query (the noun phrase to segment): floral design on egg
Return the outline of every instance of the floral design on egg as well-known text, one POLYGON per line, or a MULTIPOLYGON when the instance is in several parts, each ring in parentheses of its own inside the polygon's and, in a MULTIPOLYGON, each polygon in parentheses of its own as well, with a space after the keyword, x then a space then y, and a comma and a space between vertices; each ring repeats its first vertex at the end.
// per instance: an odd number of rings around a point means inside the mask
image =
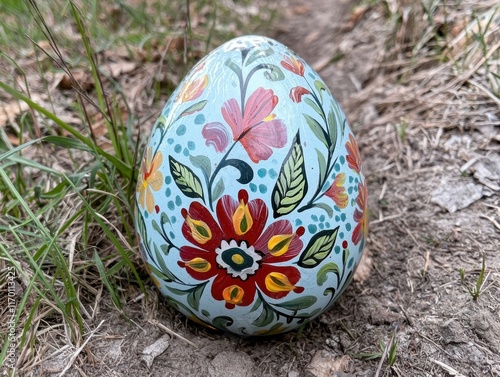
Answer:
POLYGON ((363 174, 359 148, 341 109, 326 86, 305 62, 280 43, 264 37, 250 36, 235 39, 215 50, 194 67, 171 97, 153 128, 138 178, 136 227, 139 234, 141 255, 155 284, 175 308, 196 322, 244 336, 273 334, 292 330, 315 318, 332 304, 347 287, 359 262, 368 233, 367 187, 363 174))
POLYGON ((209 210, 196 202, 191 204, 189 210, 182 210, 185 220, 182 230, 184 237, 194 246, 181 246, 179 266, 183 267, 196 280, 204 281, 214 278, 211 289, 211 294, 214 299, 225 302, 226 307, 230 309, 236 306, 247 306, 254 303, 256 291, 270 298, 280 299, 292 292, 302 292, 303 288, 297 285, 300 280, 300 272, 296 267, 275 265, 292 259, 297 256, 303 246, 300 236, 305 232, 301 226, 295 232, 288 220, 278 220, 265 228, 268 217, 268 210, 265 203, 260 199, 249 200, 246 190, 240 190, 237 200, 225 195, 219 200, 216 208, 217 220, 215 220, 209 210))

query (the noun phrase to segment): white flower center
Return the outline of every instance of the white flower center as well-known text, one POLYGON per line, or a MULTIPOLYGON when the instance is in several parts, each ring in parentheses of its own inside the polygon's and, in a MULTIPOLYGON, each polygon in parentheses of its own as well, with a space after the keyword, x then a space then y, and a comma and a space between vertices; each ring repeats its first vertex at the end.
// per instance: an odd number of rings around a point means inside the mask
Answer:
POLYGON ((217 255, 216 260, 219 265, 226 269, 228 273, 235 277, 239 277, 242 281, 246 280, 249 275, 255 274, 259 267, 258 261, 262 259, 260 255, 256 253, 253 246, 247 246, 246 242, 242 241, 239 245, 234 239, 229 242, 223 240, 219 248, 215 250, 217 255))

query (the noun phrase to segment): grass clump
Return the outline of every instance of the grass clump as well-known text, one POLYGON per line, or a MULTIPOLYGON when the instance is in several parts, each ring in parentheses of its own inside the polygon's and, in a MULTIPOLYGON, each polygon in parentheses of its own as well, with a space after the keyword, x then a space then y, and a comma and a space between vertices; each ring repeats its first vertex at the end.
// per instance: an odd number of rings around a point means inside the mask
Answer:
POLYGON ((484 291, 484 286, 487 276, 485 275, 486 271, 486 260, 483 252, 482 259, 482 264, 479 270, 479 274, 474 284, 470 286, 466 281, 466 273, 464 268, 459 268, 459 273, 461 282, 467 289, 469 293, 473 300, 473 301, 477 301, 479 297, 484 291))
POLYGON ((148 130, 157 112, 180 79, 205 52, 241 31, 247 32, 263 23, 255 14, 246 11, 250 2, 243 2, 233 14, 223 2, 97 1, 80 2, 64 0, 46 2, 31 1, 2 1, 0 11, 6 16, 0 28, 0 103, 0 158, 0 285, 2 306, 10 309, 0 313, 2 321, 0 362, 11 375, 32 372, 50 349, 43 344, 49 338, 53 346, 77 350, 86 340, 84 335, 94 331, 94 320, 99 307, 113 306, 124 314, 124 304, 147 293, 138 259, 133 221, 137 167, 145 140, 139 136, 148 130), (14 344, 15 358, 9 358, 14 344))

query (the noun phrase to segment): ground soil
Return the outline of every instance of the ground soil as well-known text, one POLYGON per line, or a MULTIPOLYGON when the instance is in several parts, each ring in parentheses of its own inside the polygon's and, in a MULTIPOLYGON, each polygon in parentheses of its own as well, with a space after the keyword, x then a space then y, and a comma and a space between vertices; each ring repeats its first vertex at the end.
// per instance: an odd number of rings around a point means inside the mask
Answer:
MULTIPOLYGON (((377 121, 379 108, 372 97, 364 95, 363 89, 373 83, 384 46, 385 21, 381 15, 370 11, 353 20, 353 1, 292 0, 270 35, 292 48, 319 72, 343 107, 359 141, 369 188, 369 205, 372 217, 366 251, 368 258, 356 280, 332 308, 307 326, 301 334, 291 333, 269 338, 243 339, 224 333, 211 331, 190 322, 167 306, 152 287, 148 303, 142 300, 128 303, 125 310, 128 319, 120 315, 104 297, 94 326, 104 320, 97 333, 85 347, 73 367, 65 375, 113 376, 374 376, 379 368, 381 345, 386 345, 394 334, 396 358, 391 369, 384 360, 379 375, 418 376, 500 376, 500 231, 490 219, 499 218, 500 197, 485 187, 482 198, 465 208, 451 214, 432 200, 436 190, 445 185, 461 187, 468 183, 480 185, 473 176, 461 173, 465 154, 486 153, 485 145, 498 155, 498 143, 491 139, 485 144, 485 135, 477 130, 454 128, 444 130, 428 129, 418 122, 411 125, 403 139, 392 125, 377 121), (170 337, 168 348, 148 368, 141 359, 143 350, 163 335, 165 331, 152 324, 154 319, 196 345, 175 336, 170 337), (474 301, 460 278, 459 268, 465 268, 465 284, 472 287, 479 275, 484 252, 487 278, 478 301, 474 301)), ((48 375, 59 370, 67 355, 63 352, 37 369, 34 375, 48 375)))

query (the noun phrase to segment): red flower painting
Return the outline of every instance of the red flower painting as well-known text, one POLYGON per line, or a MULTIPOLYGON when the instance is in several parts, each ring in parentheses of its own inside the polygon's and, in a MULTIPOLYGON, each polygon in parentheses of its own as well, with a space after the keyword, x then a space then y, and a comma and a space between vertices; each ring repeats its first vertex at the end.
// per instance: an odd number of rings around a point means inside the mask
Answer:
POLYGON ((354 214, 354 220, 357 224, 352 234, 352 241, 356 246, 360 241, 364 241, 366 239, 368 231, 367 194, 367 186, 363 181, 358 184, 358 196, 356 200, 357 206, 360 208, 356 208, 354 214))
POLYGON ((305 71, 305 67, 303 62, 299 59, 296 59, 293 55, 291 56, 284 56, 284 58, 280 63, 282 67, 298 75, 303 76, 304 76, 305 71))
POLYGON ((356 141, 351 133, 350 135, 349 133, 349 139, 346 143, 347 154, 346 159, 350 168, 359 174, 361 171, 361 158, 359 150, 356 141))
POLYGON ((292 100, 292 101, 296 103, 300 103, 303 95, 310 94, 311 92, 305 88, 300 86, 296 86, 298 87, 293 87, 290 92, 289 96, 292 100))
POLYGON ((268 210, 265 203, 260 199, 249 200, 248 193, 240 189, 237 200, 228 195, 223 196, 216 204, 216 220, 206 207, 197 202, 191 203, 188 210, 183 209, 182 214, 185 219, 182 228, 183 236, 194 246, 181 246, 180 251, 181 260, 177 263, 185 269, 189 275, 198 280, 205 281, 214 278, 211 289, 211 294, 215 300, 225 301, 225 306, 230 309, 236 306, 248 306, 254 302, 257 289, 266 296, 275 299, 280 299, 292 292, 301 293, 304 288, 297 285, 301 277, 299 270, 291 265, 284 266, 279 264, 290 260, 298 255, 304 245, 300 238, 304 233, 304 228, 300 227, 294 231, 289 220, 277 220, 266 227, 268 216, 268 210))
POLYGON ((346 192, 344 185, 346 178, 345 173, 340 173, 336 175, 336 176, 331 186, 325 193, 326 196, 331 198, 339 208, 343 209, 347 207, 348 203, 348 195, 346 192))

